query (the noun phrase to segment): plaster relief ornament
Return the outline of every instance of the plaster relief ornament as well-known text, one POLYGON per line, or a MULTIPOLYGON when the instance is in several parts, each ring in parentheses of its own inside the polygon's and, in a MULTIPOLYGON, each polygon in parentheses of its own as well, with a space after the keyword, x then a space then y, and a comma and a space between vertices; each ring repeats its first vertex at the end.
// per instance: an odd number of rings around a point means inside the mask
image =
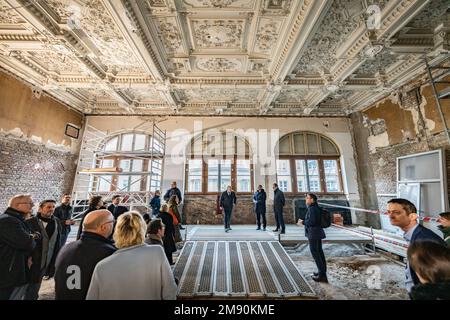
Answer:
POLYGON ((264 52, 268 52, 273 49, 278 39, 278 33, 279 25, 278 23, 274 21, 270 21, 270 22, 263 25, 259 28, 256 38, 257 40, 256 46, 257 46, 258 51, 264 52))
POLYGON ((190 6, 195 7, 199 7, 220 8, 232 7, 239 8, 249 8, 253 6, 254 0, 184 0, 185 3, 190 6))
POLYGON ((195 40, 198 47, 207 48, 236 48, 241 46, 241 39, 243 32, 243 20, 194 20, 193 23, 195 40))
POLYGON ((178 29, 175 23, 169 21, 164 19, 160 19, 159 22, 158 28, 160 32, 159 36, 164 45, 168 52, 175 52, 180 49, 182 44, 182 40, 178 29))
POLYGON ((200 70, 204 71, 213 72, 237 72, 241 70, 242 63, 237 59, 215 58, 205 58, 203 59, 198 59, 197 66, 200 70))

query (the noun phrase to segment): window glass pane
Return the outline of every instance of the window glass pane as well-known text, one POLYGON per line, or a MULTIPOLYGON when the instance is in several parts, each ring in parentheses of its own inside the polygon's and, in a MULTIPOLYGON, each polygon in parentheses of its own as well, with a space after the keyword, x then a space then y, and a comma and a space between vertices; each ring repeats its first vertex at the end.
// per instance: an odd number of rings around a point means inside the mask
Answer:
POLYGON ((137 151, 141 151, 145 150, 146 135, 142 134, 136 134, 135 137, 134 150, 137 151))
POLYGON ((120 161, 120 167, 122 170, 122 172, 129 172, 131 169, 131 160, 129 159, 125 159, 120 161))
POLYGON ((117 149, 117 147, 118 137, 114 137, 106 142, 104 150, 107 151, 116 151, 117 149))
POLYGON ((306 161, 304 160, 296 160, 296 164, 297 184, 297 191, 300 192, 306 192, 308 189, 307 185, 306 168, 306 161))
POLYGON ((110 191, 112 176, 110 175, 108 176, 99 176, 98 179, 99 179, 98 184, 98 191, 101 192, 110 191))
POLYGON ((220 189, 221 191, 225 191, 228 185, 231 185, 231 160, 221 160, 220 165, 220 189))
POLYGON ((193 192, 201 192, 202 190, 202 167, 203 161, 200 159, 190 159, 188 162, 188 191, 193 192))
POLYGON ((323 154, 332 155, 337 155, 339 154, 338 151, 333 144, 328 139, 321 137, 321 144, 322 152, 323 154))
POLYGON ((289 160, 277 160, 277 177, 278 185, 281 191, 286 192, 292 192, 291 181, 290 165, 289 160))
POLYGON ((305 151, 304 136, 303 134, 296 134, 293 136, 294 142, 294 152, 297 154, 305 154, 306 150, 305 151))
POLYGON ((141 176, 136 175, 132 175, 134 176, 131 176, 131 180, 130 184, 129 191, 141 191, 141 180, 142 182, 141 176))
POLYGON ((219 191, 219 161, 214 159, 209 159, 208 162, 208 192, 215 192, 219 191))
POLYGON ((326 184, 327 192, 342 192, 339 178, 339 174, 337 160, 323 160, 325 176, 325 180, 326 184))
POLYGON ((141 159, 135 159, 133 160, 132 161, 132 172, 142 172, 143 168, 143 160, 141 159))
POLYGON ((282 154, 291 154, 290 142, 290 138, 291 137, 287 136, 281 139, 280 138, 279 149, 279 153, 282 154))
POLYGON ((317 135, 313 134, 307 134, 307 138, 308 154, 318 154, 319 152, 318 142, 317 139, 317 135))
POLYGON ((109 168, 113 167, 113 163, 114 163, 113 159, 103 159, 101 162, 101 163, 100 167, 103 168, 109 168))
POLYGON ((128 191, 129 185, 129 180, 130 176, 124 175, 122 175, 118 177, 117 187, 117 191, 128 191))
POLYGON ((122 137, 121 147, 121 151, 130 151, 132 150, 133 134, 123 134, 122 137))
POLYGON ((237 170, 237 191, 240 192, 250 192, 251 190, 250 169, 250 160, 237 160, 236 168, 237 170))
POLYGON ((312 192, 320 192, 321 190, 319 172, 318 160, 307 160, 307 164, 309 180, 309 191, 312 192))

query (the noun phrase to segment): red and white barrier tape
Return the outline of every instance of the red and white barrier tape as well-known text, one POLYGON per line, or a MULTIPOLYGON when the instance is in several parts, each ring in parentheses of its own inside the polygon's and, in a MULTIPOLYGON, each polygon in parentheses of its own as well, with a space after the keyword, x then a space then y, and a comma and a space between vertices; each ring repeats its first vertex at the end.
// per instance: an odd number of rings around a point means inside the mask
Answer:
MULTIPOLYGON (((349 207, 337 205, 330 204, 324 203, 318 203, 322 206, 327 206, 331 207, 340 208, 357 211, 370 213, 382 215, 388 215, 388 213, 377 210, 372 210, 364 209, 353 207, 349 207)), ((427 217, 419 217, 419 220, 426 222, 437 222, 439 218, 426 216, 427 217)))

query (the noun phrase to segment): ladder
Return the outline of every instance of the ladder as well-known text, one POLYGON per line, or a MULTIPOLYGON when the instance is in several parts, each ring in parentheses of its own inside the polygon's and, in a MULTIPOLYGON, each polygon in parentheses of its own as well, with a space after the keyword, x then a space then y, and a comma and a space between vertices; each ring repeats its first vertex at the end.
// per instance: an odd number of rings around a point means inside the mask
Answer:
POLYGON ((435 99, 437 108, 443 125, 446 136, 450 144, 450 134, 446 119, 443 113, 441 101, 445 99, 450 99, 450 78, 448 81, 445 77, 450 77, 450 53, 445 53, 436 59, 434 63, 429 63, 427 58, 425 57, 425 62, 428 75, 435 99), (437 86, 442 84, 446 85, 445 88, 439 91, 437 86))

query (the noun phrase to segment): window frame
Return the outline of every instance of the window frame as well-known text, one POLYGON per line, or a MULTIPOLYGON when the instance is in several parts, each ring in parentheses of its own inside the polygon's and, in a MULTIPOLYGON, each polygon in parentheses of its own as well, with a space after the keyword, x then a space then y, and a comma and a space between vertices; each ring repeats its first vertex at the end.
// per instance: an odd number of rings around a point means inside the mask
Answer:
MULTIPOLYGON (((208 160, 212 159, 217 160, 231 160, 231 185, 233 190, 236 194, 243 195, 249 195, 253 194, 254 186, 254 165, 249 154, 244 157, 239 157, 239 159, 236 154, 231 157, 224 156, 208 157, 203 157, 199 155, 192 155, 187 158, 185 169, 185 194, 192 195, 216 195, 221 193, 226 190, 220 190, 216 192, 208 191, 208 160), (202 160, 202 192, 194 192, 189 190, 188 182, 189 174, 189 160, 195 160, 193 159, 202 160), (250 160, 250 192, 237 191, 237 160, 250 160)), ((220 169, 219 171, 219 182, 220 180, 220 169)))
MULTIPOLYGON (((306 195, 309 191, 298 191, 297 178, 296 164, 296 160, 317 160, 319 167, 319 177, 321 189, 323 191, 313 193, 320 195, 341 195, 345 194, 343 186, 343 181, 340 161, 340 157, 336 156, 326 156, 322 155, 318 156, 312 155, 311 156, 307 155, 284 155, 279 157, 277 160, 290 160, 291 184, 291 191, 284 193, 289 195, 300 194, 306 195), (341 189, 341 191, 337 192, 328 192, 326 187, 325 172, 323 162, 323 160, 335 160, 337 163, 338 177, 341 189)), ((309 174, 306 165, 306 176, 309 184, 309 174)), ((278 173, 275 178, 278 182, 278 173)))
MULTIPOLYGON (((131 174, 133 172, 134 160, 142 160, 142 170, 138 172, 149 172, 148 174, 136 175, 136 176, 140 177, 140 181, 134 184, 140 184, 139 191, 128 191, 132 183, 132 179, 133 175, 119 174, 112 174, 109 191, 98 191, 101 177, 94 175, 90 189, 94 192, 147 192, 151 190, 152 186, 150 184, 151 176, 149 169, 151 157, 145 156, 139 156, 139 152, 151 152, 152 143, 151 143, 152 135, 144 132, 136 131, 132 131, 128 132, 123 132, 110 136, 105 142, 102 151, 112 154, 98 157, 95 160, 95 167, 100 168, 103 160, 112 160, 112 167, 120 167, 120 161, 125 160, 131 160, 132 162, 130 170, 131 174), (132 135, 131 150, 127 151, 122 151, 123 137, 125 135, 132 135), (144 150, 135 150, 136 135, 144 135, 145 139, 144 150), (127 190, 119 191, 118 181, 120 176, 128 176, 128 186, 127 190), (104 150, 107 143, 113 139, 117 139, 115 150, 104 150), (117 155, 117 153, 124 153, 124 155, 117 155), (136 154, 136 156, 132 156, 132 154, 136 154), (147 191, 147 185, 149 188, 147 191)), ((158 176, 162 177, 162 172, 163 168, 161 166, 161 174, 158 176)), ((164 165, 164 161, 162 159, 162 166, 164 165)), ((160 181, 161 186, 162 181, 160 181)))

